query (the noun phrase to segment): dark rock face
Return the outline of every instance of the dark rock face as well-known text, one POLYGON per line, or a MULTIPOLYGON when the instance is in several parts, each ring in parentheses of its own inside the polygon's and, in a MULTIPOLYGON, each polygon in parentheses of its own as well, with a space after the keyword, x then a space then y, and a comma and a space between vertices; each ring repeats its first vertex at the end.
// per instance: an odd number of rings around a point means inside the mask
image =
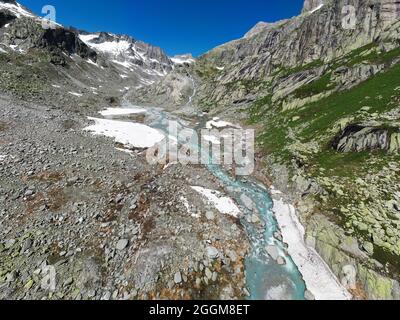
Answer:
POLYGON ((17 18, 12 14, 7 11, 0 11, 0 28, 1 28, 13 20, 17 18))
POLYGON ((77 54, 83 58, 89 58, 96 61, 97 57, 96 52, 91 49, 79 39, 78 35, 74 32, 69 31, 61 28, 58 28, 54 30, 50 29, 46 30, 40 38, 38 42, 38 47, 48 48, 51 52, 58 49, 65 52, 69 54, 77 54))

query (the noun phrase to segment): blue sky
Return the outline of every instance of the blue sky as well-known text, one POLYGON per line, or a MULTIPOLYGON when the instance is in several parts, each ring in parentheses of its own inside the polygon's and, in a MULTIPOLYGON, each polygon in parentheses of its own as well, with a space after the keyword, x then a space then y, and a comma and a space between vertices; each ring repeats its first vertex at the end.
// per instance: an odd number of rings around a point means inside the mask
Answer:
POLYGON ((35 0, 19 0, 19 2, 39 14, 44 5, 50 4, 56 7, 57 13, 57 22, 89 31, 106 31, 116 33, 128 34, 135 38, 161 47, 170 55, 185 53, 192 53, 197 56, 223 43, 240 37, 259 21, 271 22, 296 15, 301 11, 303 0, 164 0, 35 0))

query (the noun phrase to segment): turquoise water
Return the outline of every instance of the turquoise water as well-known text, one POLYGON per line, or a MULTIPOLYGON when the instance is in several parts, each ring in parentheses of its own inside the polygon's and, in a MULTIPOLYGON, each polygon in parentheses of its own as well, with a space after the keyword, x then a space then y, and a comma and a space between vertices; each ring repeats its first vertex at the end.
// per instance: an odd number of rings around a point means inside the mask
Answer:
MULTIPOLYGON (((250 294, 249 299, 256 300, 275 300, 279 299, 290 300, 304 300, 304 295, 306 288, 302 277, 297 267, 285 250, 285 244, 274 238, 274 234, 280 230, 273 213, 272 208, 273 203, 268 190, 251 179, 251 177, 234 178, 225 171, 221 166, 209 164, 207 167, 209 171, 223 183, 227 192, 244 210, 244 216, 241 220, 250 240, 251 246, 251 250, 245 261, 246 273, 247 287, 250 294), (272 259, 271 259, 266 251, 267 245, 273 245, 277 247, 280 256, 284 257, 286 261, 286 265, 279 265, 272 259), (252 223, 249 217, 256 214, 262 223, 252 223), (244 194, 248 199, 243 201, 244 194), (252 204, 249 209, 249 202, 252 204)), ((168 121, 178 121, 180 130, 186 127, 185 121, 172 116, 157 108, 148 108, 145 124, 163 131, 167 134, 168 126, 168 121)), ((197 130, 205 126, 202 120, 197 126, 197 130)), ((194 148, 200 148, 197 144, 194 148)))
POLYGON ((208 168, 227 188, 229 195, 237 201, 245 210, 245 217, 241 221, 249 237, 252 246, 250 254, 246 257, 246 276, 248 289, 250 293, 249 299, 259 300, 270 299, 303 300, 306 287, 301 275, 296 266, 285 250, 285 245, 281 242, 274 238, 274 234, 280 230, 272 210, 272 200, 267 190, 256 183, 246 180, 234 179, 218 166, 209 165, 208 168), (265 249, 269 245, 273 245, 277 246, 280 256, 284 257, 286 261, 286 265, 282 266, 278 264, 270 258, 265 249), (261 226, 247 221, 246 217, 255 212, 258 214, 259 218, 263 223, 261 226), (243 193, 252 201, 254 210, 246 209, 246 205, 242 200, 243 193))

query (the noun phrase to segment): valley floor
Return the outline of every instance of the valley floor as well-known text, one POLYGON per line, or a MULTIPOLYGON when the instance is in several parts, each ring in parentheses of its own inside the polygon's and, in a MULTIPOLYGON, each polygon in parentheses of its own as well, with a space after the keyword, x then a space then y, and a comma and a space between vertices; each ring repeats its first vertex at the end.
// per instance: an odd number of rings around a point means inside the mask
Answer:
POLYGON ((201 200, 192 185, 221 191, 221 185, 206 169, 199 166, 150 166, 140 151, 128 153, 118 149, 111 139, 93 136, 82 129, 89 125, 87 111, 76 112, 58 108, 25 103, 2 95, 0 101, 0 265, 0 299, 123 299, 168 298, 233 299, 246 297, 243 262, 250 245, 237 218, 219 213, 217 209, 201 200), (186 197, 195 212, 191 216, 181 198, 186 197))

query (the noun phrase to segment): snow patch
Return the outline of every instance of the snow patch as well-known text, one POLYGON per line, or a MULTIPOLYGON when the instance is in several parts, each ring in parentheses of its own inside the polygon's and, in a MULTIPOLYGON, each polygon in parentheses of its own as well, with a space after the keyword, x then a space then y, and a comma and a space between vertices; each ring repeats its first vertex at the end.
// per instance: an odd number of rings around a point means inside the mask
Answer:
POLYGON ((231 198, 223 196, 220 192, 214 190, 208 189, 202 187, 192 186, 191 188, 200 194, 206 197, 208 201, 212 203, 216 208, 219 211, 224 214, 227 214, 237 218, 238 217, 240 216, 241 212, 237 206, 231 198))
POLYGON ((0 161, 2 161, 8 156, 5 155, 0 155, 0 161))
POLYGON ((82 97, 84 95, 79 93, 73 92, 68 92, 68 94, 73 95, 78 97, 82 97))
MULTIPOLYGON (((323 260, 314 249, 306 245, 304 240, 305 234, 305 229, 301 224, 296 214, 295 208, 291 205, 285 203, 283 199, 274 199, 274 203, 273 210, 278 223, 282 232, 283 240, 288 246, 288 252, 301 273, 306 284, 308 290, 314 295, 317 300, 348 300, 352 298, 346 289, 340 284, 335 276, 323 260)), ((275 194, 279 194, 279 191, 274 190, 275 194)))
POLYGON ((142 124, 129 122, 111 120, 101 119, 89 117, 88 119, 96 123, 84 129, 85 131, 89 131, 96 135, 102 135, 113 138, 118 142, 127 145, 131 145, 137 148, 149 148, 160 142, 164 139, 164 135, 157 130, 142 124))

